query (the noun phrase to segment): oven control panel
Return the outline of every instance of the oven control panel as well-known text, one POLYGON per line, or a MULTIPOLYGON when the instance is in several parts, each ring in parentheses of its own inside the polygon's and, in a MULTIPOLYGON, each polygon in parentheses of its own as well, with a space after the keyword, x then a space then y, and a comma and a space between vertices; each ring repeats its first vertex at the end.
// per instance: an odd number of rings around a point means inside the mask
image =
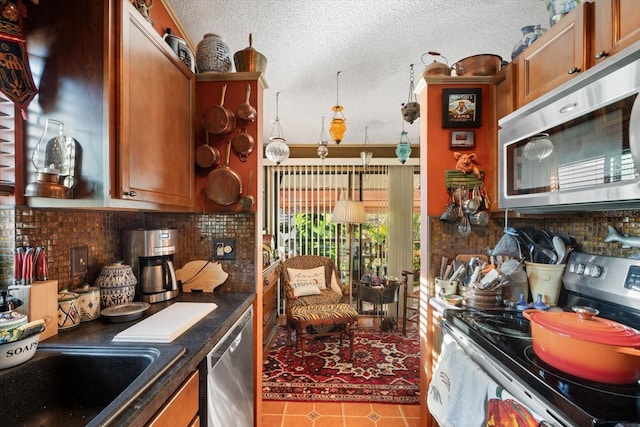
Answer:
POLYGON ((572 252, 569 257, 563 278, 563 285, 568 291, 576 293, 625 306, 636 308, 640 307, 640 259, 614 257, 589 254, 578 252, 572 252))

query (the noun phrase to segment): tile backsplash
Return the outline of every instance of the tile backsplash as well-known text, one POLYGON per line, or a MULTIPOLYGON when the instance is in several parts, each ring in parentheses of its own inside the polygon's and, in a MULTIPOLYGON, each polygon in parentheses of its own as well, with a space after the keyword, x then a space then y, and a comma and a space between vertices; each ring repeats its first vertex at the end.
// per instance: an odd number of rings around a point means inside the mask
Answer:
POLYGON ((178 269, 187 262, 196 259, 209 259, 213 254, 214 239, 223 237, 236 239, 236 260, 220 261, 224 269, 230 276, 226 283, 216 289, 222 291, 255 291, 255 214, 249 213, 222 214, 218 213, 198 214, 46 209, 32 209, 25 207, 0 209, 0 286, 6 286, 13 283, 13 260, 12 249, 19 246, 46 246, 48 255, 49 279, 58 279, 60 289, 76 287, 86 283, 93 284, 104 265, 110 264, 121 258, 120 239, 121 230, 136 228, 177 228, 179 239, 175 256, 175 264, 178 269), (71 277, 71 248, 88 246, 88 273, 71 277))

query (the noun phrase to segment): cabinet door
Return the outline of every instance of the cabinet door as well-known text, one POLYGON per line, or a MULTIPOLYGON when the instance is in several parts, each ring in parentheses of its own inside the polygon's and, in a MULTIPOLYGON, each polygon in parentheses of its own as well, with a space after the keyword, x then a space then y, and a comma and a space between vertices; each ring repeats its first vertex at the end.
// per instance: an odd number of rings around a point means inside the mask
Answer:
POLYGON ((497 121, 515 110, 516 102, 517 83, 515 77, 517 72, 518 58, 516 57, 514 61, 503 68, 496 74, 492 82, 495 88, 495 97, 494 101, 495 109, 495 120, 497 121))
POLYGON ((120 62, 117 94, 120 98, 116 106, 119 121, 117 166, 119 179, 113 197, 170 205, 193 207, 195 199, 195 174, 193 142, 193 123, 195 76, 178 58, 149 24, 127 0, 122 0, 122 22, 120 62))
POLYGON ((546 32, 531 46, 519 55, 518 78, 518 108, 546 93, 584 71, 588 65, 586 55, 589 47, 590 27, 590 3, 583 3, 563 18, 559 22, 546 32))
POLYGON ((640 40, 640 1, 636 0, 598 0, 594 2, 594 34, 593 39, 592 60, 594 64, 614 54, 635 42, 640 40))
POLYGON ((171 427, 190 426, 199 424, 198 412, 199 398, 199 382, 198 371, 194 371, 190 376, 180 387, 172 397, 167 401, 165 405, 153 418, 149 423, 147 427, 171 427))

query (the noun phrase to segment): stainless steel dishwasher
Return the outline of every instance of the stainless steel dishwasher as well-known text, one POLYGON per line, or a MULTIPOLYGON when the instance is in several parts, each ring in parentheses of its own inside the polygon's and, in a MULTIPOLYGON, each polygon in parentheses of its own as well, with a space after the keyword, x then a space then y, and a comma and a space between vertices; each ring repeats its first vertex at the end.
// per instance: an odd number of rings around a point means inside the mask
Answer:
POLYGON ((254 380, 253 357, 253 310, 250 306, 210 352, 200 365, 200 403, 201 419, 209 427, 252 427, 254 423, 254 380))

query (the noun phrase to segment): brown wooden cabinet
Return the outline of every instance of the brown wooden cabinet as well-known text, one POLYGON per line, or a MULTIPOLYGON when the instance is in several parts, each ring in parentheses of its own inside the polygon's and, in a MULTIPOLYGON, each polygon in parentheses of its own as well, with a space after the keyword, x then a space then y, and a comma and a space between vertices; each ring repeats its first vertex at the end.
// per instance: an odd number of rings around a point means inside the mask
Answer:
MULTIPOLYGON (((29 106, 23 152, 28 157, 42 134, 44 122, 50 117, 65 123, 65 134, 77 140, 79 147, 77 154, 80 165, 77 172, 78 182, 72 199, 27 198, 26 203, 32 207, 141 209, 152 210, 193 211, 196 199, 193 124, 195 101, 195 76, 163 40, 158 30, 142 17, 130 0, 85 1, 81 0, 49 0, 29 9, 29 19, 25 20, 25 33, 32 72, 39 85, 39 94, 29 106)), ((35 172, 33 166, 25 162, 27 180, 32 181, 35 172)))
POLYGON ((597 0, 593 2, 593 42, 591 60, 594 65, 611 56, 640 39, 640 1, 636 0, 597 0))
POLYGON ((494 88, 494 98, 495 120, 497 121, 514 111, 516 109, 517 101, 517 89, 516 80, 519 60, 517 56, 511 63, 501 69, 494 77, 492 81, 494 88))
POLYGON ((117 94, 120 100, 118 104, 118 130, 117 183, 112 197, 164 204, 192 207, 195 200, 195 171, 193 123, 195 100, 195 75, 167 46, 151 25, 127 0, 122 0, 122 8, 119 59, 119 74, 117 94))
POLYGON ((194 427, 200 425, 198 413, 199 407, 199 372, 195 371, 189 377, 180 387, 166 403, 164 407, 157 413, 148 424, 149 427, 194 427))
POLYGON ((276 335, 278 324, 278 319, 277 304, 279 288, 279 261, 276 261, 263 270, 263 314, 262 318, 263 334, 263 358, 265 357, 276 335))
POLYGON ((590 65, 587 55, 590 50, 591 24, 591 3, 582 3, 542 35, 528 48, 519 55, 518 78, 518 108, 528 103, 578 75, 590 65))

